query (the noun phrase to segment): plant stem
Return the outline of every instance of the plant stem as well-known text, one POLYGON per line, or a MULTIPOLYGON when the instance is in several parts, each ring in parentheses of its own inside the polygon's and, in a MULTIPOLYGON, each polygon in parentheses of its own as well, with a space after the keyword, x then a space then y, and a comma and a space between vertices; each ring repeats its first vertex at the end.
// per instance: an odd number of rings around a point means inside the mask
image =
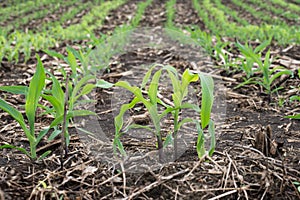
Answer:
POLYGON ((159 162, 162 162, 163 160, 164 155, 163 154, 163 144, 162 139, 160 131, 157 135, 158 148, 159 152, 159 162))
POLYGON ((67 123, 67 113, 68 97, 69 94, 68 89, 69 76, 67 74, 66 81, 65 97, 64 108, 64 117, 62 126, 61 143, 61 169, 63 169, 63 158, 67 156, 67 147, 65 137, 66 137, 67 123), (64 153, 65 150, 65 155, 63 155, 64 153))
POLYGON ((174 130, 173 134, 174 142, 174 160, 176 160, 178 156, 178 147, 177 142, 178 142, 177 138, 178 126, 178 120, 179 112, 180 111, 176 110, 174 116, 174 130))

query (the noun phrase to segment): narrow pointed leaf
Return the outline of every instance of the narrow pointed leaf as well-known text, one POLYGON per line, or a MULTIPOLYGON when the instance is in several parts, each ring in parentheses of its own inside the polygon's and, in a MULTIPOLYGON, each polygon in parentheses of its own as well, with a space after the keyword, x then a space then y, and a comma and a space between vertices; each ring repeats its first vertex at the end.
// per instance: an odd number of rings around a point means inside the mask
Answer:
POLYGON ((35 117, 37 105, 41 95, 41 93, 44 87, 45 81, 45 73, 44 68, 40 59, 38 55, 37 54, 37 58, 38 62, 36 71, 31 81, 29 86, 28 93, 26 100, 25 107, 26 116, 27 116, 29 122, 30 130, 31 134, 34 135, 34 129, 35 117))
POLYGON ((108 82, 102 79, 101 79, 97 81, 96 86, 96 87, 103 88, 107 89, 112 87, 115 85, 113 84, 108 82))
POLYGON ((210 134, 211 143, 210 144, 209 156, 212 156, 213 152, 214 154, 216 144, 215 131, 215 125, 213 121, 211 119, 210 121, 208 130, 210 134))
POLYGON ((32 135, 31 135, 29 130, 26 126, 26 124, 22 114, 17 110, 11 106, 6 102, 4 100, 0 99, 0 109, 4 110, 6 112, 12 116, 20 125, 25 133, 26 137, 31 141, 35 140, 34 139, 32 135))
POLYGON ((214 91, 214 85, 212 77, 207 76, 201 73, 199 73, 199 76, 201 80, 202 97, 201 108, 201 126, 203 130, 209 123, 212 107, 214 99, 213 93, 214 91))
POLYGON ((162 70, 158 70, 160 71, 157 71, 154 75, 149 87, 148 93, 150 100, 151 103, 153 104, 157 104, 157 94, 159 81, 161 74, 162 70))
POLYGON ((28 91, 28 87, 26 86, 0 86, 0 90, 2 91, 9 92, 13 94, 17 94, 26 95, 28 91))

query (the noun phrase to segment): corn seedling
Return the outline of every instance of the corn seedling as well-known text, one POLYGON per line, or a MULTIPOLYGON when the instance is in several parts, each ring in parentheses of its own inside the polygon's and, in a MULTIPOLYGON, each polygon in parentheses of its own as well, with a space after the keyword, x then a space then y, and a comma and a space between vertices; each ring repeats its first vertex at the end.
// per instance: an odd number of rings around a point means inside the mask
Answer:
MULTIPOLYGON (((187 69, 183 74, 180 82, 176 69, 170 66, 154 65, 146 74, 143 79, 141 87, 131 86, 128 82, 122 81, 117 82, 115 86, 121 87, 129 91, 134 94, 134 98, 130 103, 122 105, 119 113, 115 118, 115 136, 113 144, 115 154, 117 149, 117 148, 124 157, 126 154, 120 138, 124 133, 122 130, 123 126, 123 117, 126 111, 134 107, 137 103, 141 102, 146 108, 150 116, 152 123, 154 124, 155 130, 151 130, 149 127, 132 125, 130 128, 138 127, 139 128, 144 128, 153 132, 157 140, 157 147, 159 151, 159 160, 162 161, 164 153, 163 148, 167 146, 174 139, 174 158, 177 159, 177 134, 181 126, 185 123, 194 122, 200 126, 197 126, 198 133, 197 150, 199 157, 204 155, 205 151, 204 142, 204 135, 203 131, 209 124, 209 131, 212 136, 212 145, 215 144, 213 122, 209 119, 213 101, 213 82, 211 78, 200 74, 193 74, 187 69), (166 105, 158 96, 158 88, 160 77, 162 73, 162 70, 166 70, 172 83, 173 89, 172 97, 173 105, 166 105), (201 112, 197 105, 188 103, 184 103, 184 99, 188 94, 188 87, 190 83, 198 81, 199 76, 201 80, 202 96, 201 112), (168 135, 165 141, 163 143, 161 132, 161 127, 160 123, 163 117, 169 113, 171 113, 174 119, 174 128, 173 133, 168 135), (192 109, 196 111, 200 114, 201 122, 201 126, 199 121, 188 118, 179 119, 179 113, 184 109, 192 109), (154 73, 153 77, 150 82, 148 89, 146 90, 146 85, 150 79, 153 69, 157 66, 162 68, 154 73), (157 105, 162 105, 163 109, 159 109, 157 105), (143 94, 147 95, 145 98, 143 94), (146 92, 143 92, 145 88, 146 92)), ((210 151, 210 155, 213 152, 214 146, 210 151)), ((129 128, 127 128, 126 132, 129 128)))
MULTIPOLYGON (((70 81, 67 81, 68 89, 68 102, 66 106, 64 103, 66 98, 58 80, 50 72, 49 74, 51 77, 53 83, 52 88, 50 92, 51 95, 43 95, 43 98, 52 103, 53 108, 47 108, 44 114, 48 113, 52 115, 59 120, 63 120, 64 116, 64 106, 68 107, 68 112, 66 118, 65 130, 66 146, 68 146, 70 141, 70 136, 68 130, 69 123, 71 122, 72 118, 77 117, 91 115, 95 115, 95 113, 91 111, 87 110, 76 110, 76 106, 80 105, 94 102, 93 100, 89 99, 87 95, 92 92, 92 90, 98 87, 101 88, 109 88, 114 85, 101 79, 96 82, 96 76, 91 74, 88 68, 88 54, 84 54, 82 51, 77 51, 71 47, 67 47, 68 56, 64 57, 63 55, 53 51, 44 51, 51 56, 56 57, 63 60, 68 63, 71 69, 70 81), (77 58, 81 64, 82 65, 78 65, 77 58)), ((62 131, 57 129, 50 135, 49 140, 51 140, 58 136, 62 131)), ((61 67, 62 74, 64 75, 65 80, 67 80, 67 72, 61 67)))
POLYGON ((246 84, 250 84, 252 83, 260 85, 264 88, 266 92, 269 96, 269 101, 271 101, 271 94, 278 91, 279 90, 283 88, 281 87, 277 87, 273 89, 272 84, 275 80, 284 74, 291 75, 293 75, 293 72, 282 67, 277 66, 277 67, 270 68, 271 64, 270 57, 270 50, 268 50, 263 61, 261 55, 262 51, 268 46, 271 40, 264 42, 257 47, 253 50, 251 46, 245 45, 245 46, 239 43, 240 42, 235 43, 241 52, 245 57, 246 64, 242 64, 243 69, 246 73, 247 78, 246 81, 240 84, 235 88, 237 88, 246 84), (260 72, 262 75, 262 77, 252 77, 254 73, 255 72, 260 72), (254 69, 254 63, 258 64, 258 68, 254 69))
MULTIPOLYGON (((49 128, 42 130, 36 137, 35 128, 35 124, 34 126, 36 115, 36 111, 38 103, 41 98, 41 94, 45 84, 45 73, 44 68, 39 57, 37 57, 38 61, 37 68, 28 88, 20 86, 10 86, 0 88, 5 91, 10 91, 16 93, 25 93, 26 98, 25 109, 25 113, 27 117, 28 123, 28 128, 21 112, 11 106, 4 100, 0 99, 0 108, 12 116, 20 125, 29 141, 30 147, 29 153, 25 148, 21 147, 17 147, 9 144, 7 144, 0 146, 0 149, 7 148, 11 148, 16 149, 20 151, 26 155, 32 160, 37 160, 36 148, 42 138, 46 135, 49 130, 49 128)), ((48 155, 51 151, 47 151, 38 158, 41 159, 48 155)))
MULTIPOLYGON (((151 75, 152 70, 155 66, 147 72, 143 80, 141 88, 135 86, 131 86, 128 82, 122 81, 117 82, 115 85, 123 88, 133 93, 135 97, 129 104, 125 104, 121 106, 120 113, 115 118, 115 126, 116 132, 114 142, 114 150, 116 153, 116 148, 117 146, 122 155, 127 155, 120 140, 122 134, 121 130, 123 126, 123 116, 127 110, 134 107, 138 102, 142 102, 146 108, 150 115, 150 117, 154 125, 155 129, 154 133, 157 139, 157 147, 159 151, 159 160, 162 161, 163 155, 163 143, 161 134, 161 130, 160 119, 165 115, 159 114, 158 107, 158 103, 159 99, 157 97, 159 79, 162 73, 162 69, 158 70, 154 75, 147 91, 148 99, 144 98, 142 91, 149 79, 151 75)), ((167 112, 163 112, 163 114, 167 114, 167 112)))
MULTIPOLYGON (((300 114, 295 114, 297 115, 290 115, 285 117, 285 118, 296 119, 300 120, 300 114)), ((290 101, 296 101, 300 102, 300 96, 298 96, 294 95, 290 97, 290 101)))

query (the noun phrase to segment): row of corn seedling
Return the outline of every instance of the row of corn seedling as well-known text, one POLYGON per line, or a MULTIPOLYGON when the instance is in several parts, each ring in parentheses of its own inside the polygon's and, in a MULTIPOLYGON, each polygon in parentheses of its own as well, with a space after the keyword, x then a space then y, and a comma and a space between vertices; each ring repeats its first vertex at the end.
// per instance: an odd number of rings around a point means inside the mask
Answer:
POLYGON ((253 5, 257 5, 261 8, 265 9, 270 12, 277 15, 277 16, 281 17, 281 16, 291 20, 298 21, 299 21, 299 14, 294 13, 294 12, 287 9, 285 8, 287 7, 282 8, 273 6, 273 5, 267 2, 255 0, 250 0, 250 1, 253 5))
POLYGON ((19 62, 19 54, 24 54, 25 58, 24 62, 26 62, 30 57, 32 50, 38 51, 42 49, 46 49, 55 45, 56 43, 66 39, 70 40, 74 40, 88 38, 95 28, 100 27, 105 17, 111 10, 116 8, 126 1, 120 0, 113 0, 115 1, 106 2, 92 8, 91 13, 83 17, 80 24, 76 24, 65 28, 59 24, 53 27, 49 30, 36 33, 15 31, 8 35, 4 34, 0 37, 0 41, 2 44, 0 47, 0 59, 6 58, 10 62, 19 62))
MULTIPOLYGON (((39 156, 37 153, 37 147, 41 141, 46 139, 50 141, 54 139, 59 135, 64 139, 61 145, 66 148, 65 153, 67 152, 67 147, 70 141, 70 135, 68 131, 68 126, 73 117, 91 115, 95 115, 95 113, 88 110, 77 110, 75 106, 82 104, 91 102, 85 99, 81 101, 81 97, 88 95, 95 87, 108 88, 114 85, 102 80, 97 80, 93 73, 105 66, 93 66, 89 69, 87 60, 91 57, 89 51, 85 53, 81 51, 78 52, 68 46, 67 50, 68 54, 66 57, 59 53, 51 51, 46 51, 49 55, 65 61, 69 66, 71 70, 70 75, 62 66, 59 70, 63 75, 63 80, 59 80, 51 73, 45 69, 38 55, 37 58, 38 62, 36 71, 29 85, 30 86, 0 86, 0 91, 10 92, 14 94, 18 94, 25 95, 26 102, 25 105, 25 111, 26 119, 16 108, 11 105, 4 99, 0 99, 0 108, 12 116, 20 125, 29 142, 29 148, 19 147, 9 143, 0 146, 0 149, 7 148, 11 148, 20 151, 29 157, 32 161, 41 160, 52 152, 50 151, 42 152, 39 156), (48 127, 44 127, 40 132, 36 133, 35 122, 37 118, 36 113, 38 108, 43 110, 42 115, 52 115, 53 120, 48 127), (47 88, 45 83, 47 80, 51 82, 51 88, 47 88)), ((137 26, 145 9, 152 2, 149 0, 145 3, 140 3, 136 19, 132 22, 133 26, 137 26)), ((118 29, 123 32, 125 29, 118 29)), ((128 30, 133 27, 128 26, 128 30)), ((114 34, 120 34, 119 31, 114 34)))
POLYGON ((262 41, 267 40, 272 37, 277 43, 281 45, 293 43, 300 43, 300 30, 296 27, 284 25, 272 25, 264 24, 260 26, 253 25, 243 26, 238 26, 235 22, 229 23, 225 15, 222 11, 215 8, 212 3, 208 0, 204 0, 201 4, 196 0, 192 0, 194 7, 205 24, 212 33, 216 35, 225 36, 236 38, 240 40, 258 40, 262 41))
MULTIPOLYGON (((269 101, 272 102, 272 95, 278 94, 279 90, 283 89, 282 87, 278 87, 274 84, 275 80, 279 78, 283 75, 288 75, 294 77, 293 72, 282 67, 278 66, 273 66, 271 62, 275 59, 271 55, 269 46, 271 42, 272 38, 262 41, 260 45, 254 48, 246 43, 242 44, 238 41, 233 44, 238 49, 242 56, 234 59, 230 57, 226 52, 225 54, 224 48, 230 44, 229 42, 224 42, 217 36, 212 37, 211 35, 203 31, 196 27, 195 26, 192 30, 188 28, 187 29, 190 33, 192 38, 200 44, 207 52, 211 56, 218 61, 218 60, 222 61, 222 67, 229 72, 233 70, 236 71, 241 71, 245 73, 244 81, 235 88, 241 87, 247 84, 254 84, 262 87, 264 91, 269 97, 269 101), (215 43, 212 42, 212 38, 215 38, 215 43), (265 55, 262 53, 266 51, 265 55)), ((179 31, 181 30, 173 25, 174 12, 172 9, 177 1, 173 0, 169 0, 167 3, 167 27, 171 27, 179 31)), ((292 100, 296 100, 297 96, 290 99, 292 100)), ((300 117, 297 114, 294 118, 300 117)))

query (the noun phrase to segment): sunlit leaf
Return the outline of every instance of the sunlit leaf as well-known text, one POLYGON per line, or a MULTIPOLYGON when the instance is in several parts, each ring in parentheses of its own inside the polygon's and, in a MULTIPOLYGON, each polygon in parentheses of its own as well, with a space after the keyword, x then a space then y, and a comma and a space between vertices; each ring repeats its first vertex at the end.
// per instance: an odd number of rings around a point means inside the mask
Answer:
POLYGON ((30 129, 31 134, 34 135, 34 129, 35 117, 37 105, 41 95, 41 93, 44 87, 45 81, 45 73, 44 68, 41 61, 39 56, 37 54, 37 61, 38 59, 37 67, 36 71, 31 81, 29 86, 28 93, 26 100, 25 107, 26 115, 28 119, 29 123, 30 129))
POLYGON ((201 106, 201 126, 203 130, 209 123, 212 107, 214 99, 213 93, 214 91, 214 85, 212 77, 207 76, 201 73, 199 73, 199 76, 201 80, 202 99, 201 106))
POLYGON ((28 89, 28 87, 26 86, 0 86, 0 90, 2 91, 9 92, 15 94, 27 95, 28 89))
POLYGON ((102 88, 106 88, 104 89, 110 88, 114 86, 114 84, 108 82, 102 79, 101 79, 97 81, 96 86, 97 87, 102 88))

